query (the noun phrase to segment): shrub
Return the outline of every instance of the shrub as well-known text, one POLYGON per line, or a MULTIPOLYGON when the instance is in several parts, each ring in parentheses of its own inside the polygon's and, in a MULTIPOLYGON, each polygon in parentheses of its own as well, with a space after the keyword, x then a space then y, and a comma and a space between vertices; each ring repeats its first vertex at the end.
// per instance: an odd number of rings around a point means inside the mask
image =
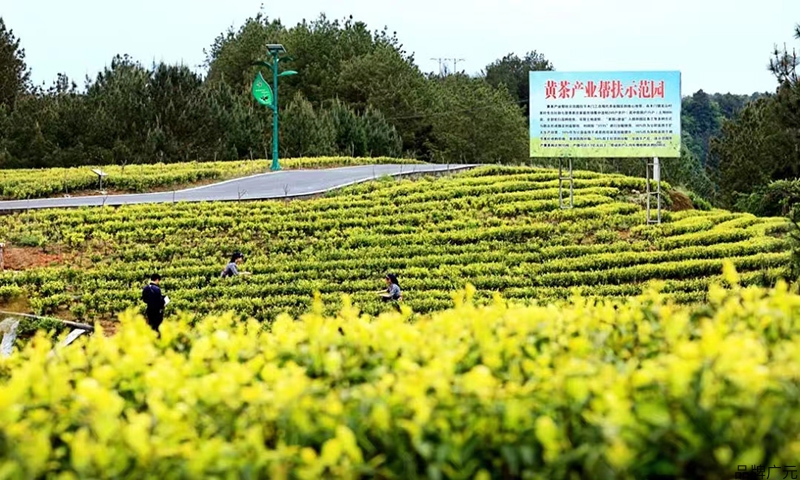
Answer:
POLYGON ((46 241, 40 234, 32 232, 26 232, 15 236, 11 238, 12 244, 22 247, 38 247, 44 245, 46 241))
POLYGON ((739 194, 734 207, 738 210, 747 212, 761 216, 784 216, 788 214, 794 205, 800 201, 800 179, 793 180, 784 180, 774 181, 767 185, 756 189, 753 193, 747 194, 739 194))
POLYGON ((338 316, 324 317, 319 303, 298 321, 282 315, 267 332, 259 321, 239 322, 231 315, 209 317, 192 326, 189 315, 164 323, 159 340, 132 310, 122 316, 120 331, 109 339, 100 334, 79 341, 48 359, 53 343, 41 334, 9 359, 0 359, 0 470, 9 478, 67 477, 262 478, 653 478, 732 478, 740 465, 794 465, 799 453, 797 439, 800 434, 800 299, 782 283, 773 290, 737 287, 736 274, 727 263, 724 276, 730 288, 711 286, 707 307, 677 307, 653 291, 626 302, 596 303, 576 297, 563 304, 525 307, 498 300, 485 307, 473 304, 471 287, 456 296, 456 308, 407 321, 410 312, 384 314, 376 319, 360 315, 347 301, 338 316))

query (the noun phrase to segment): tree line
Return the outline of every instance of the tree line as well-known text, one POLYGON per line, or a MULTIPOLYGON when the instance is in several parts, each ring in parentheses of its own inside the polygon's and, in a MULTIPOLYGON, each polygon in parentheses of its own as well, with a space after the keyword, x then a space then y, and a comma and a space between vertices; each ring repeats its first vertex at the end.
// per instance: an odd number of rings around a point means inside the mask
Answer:
POLYGON ((149 68, 126 55, 117 56, 94 78, 87 78, 81 88, 71 79, 62 74, 47 88, 33 86, 19 41, 0 19, 0 168, 68 166, 115 163, 141 163, 262 158, 271 153, 272 117, 270 109, 256 105, 248 91, 258 69, 253 62, 264 58, 266 43, 283 43, 297 60, 289 66, 301 75, 281 79, 281 155, 287 157, 326 155, 373 156, 410 156, 434 162, 493 162, 524 159, 527 152, 526 118, 517 90, 513 94, 503 85, 463 74, 440 76, 423 73, 392 33, 369 30, 363 22, 330 20, 324 17, 289 28, 260 14, 217 37, 206 53, 204 76, 183 65, 156 64, 149 68))
MULTIPOLYGON (((769 63, 769 68, 777 80, 776 92, 761 97, 749 103, 731 120, 723 123, 718 136, 710 141, 708 169, 717 186, 716 199, 722 205, 763 215, 785 215, 800 198, 800 184, 796 181, 800 173, 800 83, 797 72, 798 60, 796 49, 775 48, 769 63)), ((794 38, 800 41, 800 24, 794 30, 794 38)))
MULTIPOLYGON (((286 66, 301 74, 281 79, 281 156, 288 157, 327 155, 368 156, 412 156, 425 161, 459 163, 532 163, 528 156, 528 71, 556 68, 542 53, 509 54, 489 64, 478 76, 460 72, 448 75, 425 74, 392 31, 371 29, 352 18, 331 20, 324 16, 289 27, 260 13, 215 38, 205 53, 203 74, 184 66, 161 63, 147 67, 126 55, 118 55, 93 78, 86 78, 81 86, 61 73, 49 87, 33 86, 20 42, 0 17, 0 168, 18 168, 240 159, 270 157, 272 137, 272 111, 255 104, 248 91, 259 68, 252 63, 264 59, 266 43, 282 43, 296 60, 286 66)), ((722 206, 753 210, 771 181, 795 178, 799 167, 797 56, 776 49, 771 65, 780 83, 775 93, 745 95, 696 93, 683 99, 682 116, 683 145, 681 158, 664 161, 662 177, 722 206)), ((642 175, 642 161, 629 159, 603 159, 578 162, 578 168, 642 175)))

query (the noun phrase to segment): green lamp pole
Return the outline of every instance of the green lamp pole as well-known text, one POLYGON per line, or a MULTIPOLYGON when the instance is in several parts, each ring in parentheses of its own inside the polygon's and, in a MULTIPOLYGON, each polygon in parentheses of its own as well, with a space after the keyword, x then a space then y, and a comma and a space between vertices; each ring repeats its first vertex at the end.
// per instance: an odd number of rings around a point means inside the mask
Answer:
POLYGON ((253 65, 265 66, 272 69, 273 77, 273 85, 272 89, 259 71, 252 85, 252 93, 257 102, 272 109, 273 113, 273 156, 271 170, 276 171, 281 169, 279 162, 278 146, 279 130, 278 97, 278 78, 283 76, 296 75, 297 71, 289 70, 279 73, 279 63, 282 61, 290 61, 294 59, 287 55, 284 47, 280 44, 268 44, 267 48, 272 57, 272 63, 265 62, 257 62, 253 65))

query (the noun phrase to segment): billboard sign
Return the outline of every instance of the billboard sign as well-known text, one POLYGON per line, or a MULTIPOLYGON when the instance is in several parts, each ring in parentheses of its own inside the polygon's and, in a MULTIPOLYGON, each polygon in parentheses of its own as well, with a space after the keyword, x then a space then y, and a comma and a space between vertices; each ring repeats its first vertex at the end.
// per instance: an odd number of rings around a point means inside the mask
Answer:
POLYGON ((679 157, 681 141, 681 79, 679 71, 611 72, 572 72, 536 71, 530 73, 530 157, 612 158, 679 157))

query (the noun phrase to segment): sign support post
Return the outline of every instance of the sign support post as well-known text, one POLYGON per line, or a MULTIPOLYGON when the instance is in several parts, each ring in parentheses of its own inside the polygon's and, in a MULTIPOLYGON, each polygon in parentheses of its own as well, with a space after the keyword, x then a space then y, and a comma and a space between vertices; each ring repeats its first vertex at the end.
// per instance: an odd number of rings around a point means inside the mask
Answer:
POLYGON ((647 215, 647 224, 661 224, 661 208, 662 200, 660 184, 660 165, 658 157, 654 157, 652 161, 647 160, 646 171, 646 185, 647 215), (657 215, 655 219, 651 216, 651 198, 655 196, 657 215), (651 177, 656 183, 656 191, 652 193, 651 186, 651 177))
POLYGON ((559 158, 559 206, 562 210, 574 207, 574 198, 573 167, 572 158, 568 158, 568 175, 564 176, 562 173, 563 163, 563 159, 559 158), (565 208, 563 198, 563 183, 565 180, 569 180, 569 206, 565 208))
POLYGON ((92 172, 98 176, 99 182, 99 192, 101 193, 105 193, 103 190, 103 177, 107 177, 107 173, 98 168, 99 169, 92 169, 92 172))

